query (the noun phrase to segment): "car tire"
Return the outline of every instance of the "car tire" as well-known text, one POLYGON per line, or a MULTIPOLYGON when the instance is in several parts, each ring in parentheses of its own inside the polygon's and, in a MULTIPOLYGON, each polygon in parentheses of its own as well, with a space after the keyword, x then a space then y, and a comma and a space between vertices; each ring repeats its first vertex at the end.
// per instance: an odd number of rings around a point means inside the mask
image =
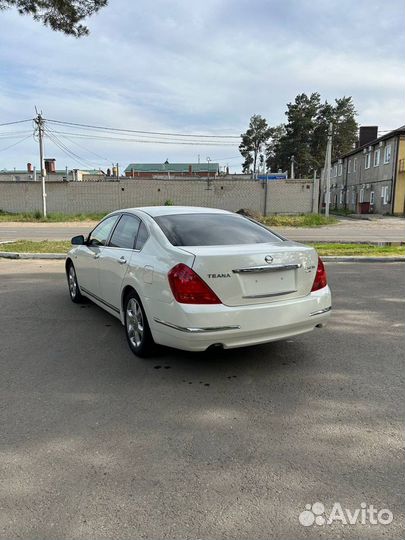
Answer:
POLYGON ((77 303, 83 303, 85 299, 81 294, 77 278, 77 275, 74 266, 72 262, 70 262, 67 267, 66 273, 67 277, 69 291, 72 302, 77 303))
POLYGON ((126 335, 129 347, 134 354, 139 357, 149 357, 155 351, 155 344, 152 336, 147 318, 142 304, 138 296, 135 291, 131 291, 126 296, 124 302, 124 322, 126 335))

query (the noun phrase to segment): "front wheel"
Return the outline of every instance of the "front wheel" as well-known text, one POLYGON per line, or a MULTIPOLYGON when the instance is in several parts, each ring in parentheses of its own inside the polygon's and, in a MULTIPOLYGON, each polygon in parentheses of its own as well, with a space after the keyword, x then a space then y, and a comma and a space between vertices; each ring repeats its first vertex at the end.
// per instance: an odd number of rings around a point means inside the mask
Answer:
POLYGON ((141 302, 135 292, 130 292, 126 297, 124 304, 125 312, 125 326, 127 341, 132 352, 139 357, 148 357, 153 353, 155 346, 146 315, 141 302))
POLYGON ((81 295, 78 283, 75 269, 72 262, 70 263, 67 270, 67 277, 70 296, 71 300, 75 303, 80 303, 84 301, 84 297, 81 295))

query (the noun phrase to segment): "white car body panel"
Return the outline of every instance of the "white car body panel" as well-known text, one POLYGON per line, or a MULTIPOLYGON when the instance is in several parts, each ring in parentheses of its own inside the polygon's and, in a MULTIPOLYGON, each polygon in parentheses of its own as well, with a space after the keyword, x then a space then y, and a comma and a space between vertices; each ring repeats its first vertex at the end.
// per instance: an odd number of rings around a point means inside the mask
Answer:
POLYGON ((317 262, 317 255, 314 249, 288 242, 280 244, 262 244, 248 245, 193 247, 182 248, 196 255, 193 268, 209 285, 220 298, 224 304, 231 306, 239 306, 278 301, 282 295, 290 298, 305 296, 310 292, 314 279, 317 262), (266 264, 265 257, 271 253, 273 260, 271 264, 266 264), (297 265, 296 269, 288 268, 297 265), (258 272, 252 271, 256 267, 258 272), (271 270, 281 268, 275 272, 271 270))
POLYGON ((98 273, 100 297, 110 305, 119 310, 121 306, 121 291, 122 283, 126 275, 130 268, 134 271, 137 267, 136 262, 136 257, 137 253, 132 250, 128 249, 109 247, 107 246, 102 249, 99 260, 98 273))
POLYGON ((76 251, 75 255, 80 253, 80 260, 76 263, 80 265, 80 273, 81 275, 80 280, 81 286, 99 297, 100 291, 98 268, 99 259, 102 248, 95 246, 83 246, 80 250, 80 252, 76 251))
POLYGON ((223 210, 192 207, 173 207, 126 208, 111 214, 134 214, 142 220, 150 236, 141 251, 112 247, 74 246, 68 255, 75 267, 81 293, 124 322, 123 295, 129 286, 133 288, 141 299, 155 343, 192 351, 201 351, 219 343, 226 348, 236 347, 278 340, 313 330, 317 326, 323 326, 330 316, 331 294, 328 286, 311 293, 319 256, 313 248, 289 241, 279 241, 257 244, 220 246, 173 246, 153 218, 173 214, 210 213, 231 214, 223 210), (222 303, 205 305, 183 304, 175 300, 168 281, 168 272, 179 263, 184 263, 195 271, 219 297, 222 303), (272 256, 271 264, 265 262, 265 256, 272 256))

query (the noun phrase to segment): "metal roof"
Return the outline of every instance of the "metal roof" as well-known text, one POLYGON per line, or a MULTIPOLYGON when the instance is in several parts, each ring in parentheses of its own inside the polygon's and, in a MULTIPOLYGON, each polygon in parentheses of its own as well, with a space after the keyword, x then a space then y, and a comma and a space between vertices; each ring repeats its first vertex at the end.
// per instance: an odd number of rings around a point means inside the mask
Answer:
POLYGON ((210 164, 206 163, 131 163, 126 167, 125 172, 140 172, 157 173, 155 174, 171 172, 172 173, 188 173, 190 165, 193 172, 213 172, 217 171, 219 168, 219 163, 214 162, 210 162, 210 164))
POLYGON ((400 135, 405 135, 405 125, 400 127, 381 136, 360 146, 359 146, 335 159, 332 163, 337 163, 338 159, 342 159, 350 156, 360 152, 365 148, 368 148, 369 146, 373 146, 377 144, 381 141, 400 135))

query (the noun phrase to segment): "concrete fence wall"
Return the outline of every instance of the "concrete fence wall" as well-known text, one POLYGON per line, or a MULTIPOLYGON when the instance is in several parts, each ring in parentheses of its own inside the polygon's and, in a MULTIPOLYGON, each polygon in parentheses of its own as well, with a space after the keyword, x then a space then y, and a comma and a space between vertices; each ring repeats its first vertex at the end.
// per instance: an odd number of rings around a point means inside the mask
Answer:
MULTIPOLYGON (((154 205, 162 205, 169 200, 174 204, 220 208, 235 211, 241 208, 249 209, 261 214, 266 210, 266 214, 279 213, 308 213, 312 211, 312 180, 291 180, 269 181, 266 188, 261 182, 252 180, 224 180, 219 179, 208 182, 204 180, 179 180, 124 179, 114 182, 46 182, 48 212, 60 212, 68 214, 110 211, 121 208, 154 205)), ((41 182, 0 182, 0 210, 15 212, 33 211, 42 209, 41 182)))

